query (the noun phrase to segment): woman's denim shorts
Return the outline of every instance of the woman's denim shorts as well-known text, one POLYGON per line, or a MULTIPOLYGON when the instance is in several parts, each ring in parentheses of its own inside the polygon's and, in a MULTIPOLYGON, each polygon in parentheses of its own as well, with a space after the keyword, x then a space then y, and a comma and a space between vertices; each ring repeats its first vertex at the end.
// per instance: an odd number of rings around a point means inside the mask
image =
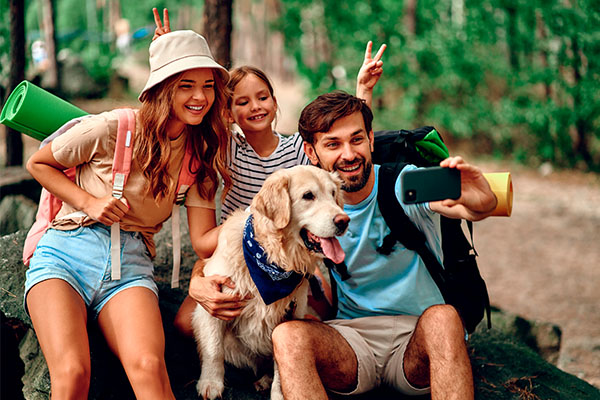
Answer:
POLYGON ((28 292, 34 285, 49 279, 62 279, 71 285, 80 295, 88 307, 92 318, 96 318, 103 306, 118 292, 131 287, 145 287, 151 290, 158 296, 158 289, 153 277, 153 265, 146 247, 139 232, 121 231, 120 239, 121 247, 121 280, 111 280, 110 227, 98 223, 88 226, 66 231, 50 229, 40 239, 26 274, 24 306, 27 312, 26 299, 28 292))

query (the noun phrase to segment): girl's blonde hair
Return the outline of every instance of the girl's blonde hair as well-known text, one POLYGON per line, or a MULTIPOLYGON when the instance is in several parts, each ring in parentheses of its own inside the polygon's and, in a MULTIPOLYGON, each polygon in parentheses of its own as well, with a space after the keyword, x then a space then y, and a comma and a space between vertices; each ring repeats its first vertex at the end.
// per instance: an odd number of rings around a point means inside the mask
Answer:
MULTIPOLYGON (((148 193, 158 200, 167 196, 175 189, 177 182, 168 175, 167 168, 171 156, 170 141, 166 131, 167 122, 171 113, 172 103, 183 72, 172 76, 143 93, 141 97, 142 105, 139 112, 140 127, 135 147, 135 154, 142 170, 149 183, 148 188, 148 193)), ((201 123, 195 126, 187 125, 187 141, 186 146, 191 143, 194 158, 200 161, 199 171, 189 171, 196 174, 196 180, 200 195, 205 198, 213 200, 218 187, 219 181, 218 173, 222 177, 226 193, 232 182, 227 167, 227 154, 229 138, 229 132, 223 119, 223 110, 226 103, 226 82, 221 74, 214 73, 214 87, 215 97, 214 102, 201 123), (207 177, 212 184, 208 190, 203 183, 207 177)))

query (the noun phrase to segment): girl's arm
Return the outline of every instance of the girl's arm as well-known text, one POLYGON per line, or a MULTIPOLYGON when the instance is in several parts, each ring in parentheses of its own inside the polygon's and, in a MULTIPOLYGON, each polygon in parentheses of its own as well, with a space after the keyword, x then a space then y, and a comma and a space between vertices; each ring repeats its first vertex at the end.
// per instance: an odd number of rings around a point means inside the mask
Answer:
POLYGON ((382 65, 383 67, 383 62, 381 58, 387 46, 386 43, 382 45, 373 59, 372 56, 372 41, 369 41, 366 48, 364 60, 357 77, 357 82, 356 97, 363 99, 370 108, 372 104, 372 95, 373 89, 381 76, 383 72, 382 65))
POLYGON ((191 277, 188 295, 205 309, 210 315, 223 320, 230 320, 240 315, 243 307, 246 303, 240 296, 222 292, 223 285, 235 289, 235 284, 229 277, 218 275, 204 276, 203 269, 206 258, 210 257, 216 248, 218 236, 221 226, 216 226, 215 210, 202 207, 188 207, 188 221, 192 245, 195 251, 200 258, 194 266, 191 277))
POLYGON ((155 32, 152 40, 154 40, 160 36, 167 33, 171 32, 170 27, 170 22, 167 8, 163 8, 163 12, 164 26, 161 20, 157 8, 152 9, 156 27, 155 32))
POLYGON ((45 146, 32 155, 28 161, 26 167, 31 174, 44 188, 64 202, 85 213, 91 218, 106 225, 111 225, 116 222, 120 221, 123 216, 128 212, 129 207, 125 199, 119 200, 113 197, 110 193, 102 198, 97 198, 88 193, 73 182, 62 171, 67 169, 57 161, 54 156, 51 149, 51 144, 45 146))
POLYGON ((192 246, 198 257, 204 259, 210 257, 216 248, 218 235, 221 227, 216 225, 216 217, 215 210, 213 209, 202 207, 187 207, 188 222, 190 235, 192 246))

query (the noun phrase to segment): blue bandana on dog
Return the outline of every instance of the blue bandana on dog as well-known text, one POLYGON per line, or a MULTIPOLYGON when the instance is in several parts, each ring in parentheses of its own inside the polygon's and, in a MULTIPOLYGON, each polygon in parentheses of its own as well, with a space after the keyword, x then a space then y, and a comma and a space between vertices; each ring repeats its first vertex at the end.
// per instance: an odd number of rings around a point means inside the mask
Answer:
POLYGON ((286 271, 273 263, 269 263, 264 250, 260 244, 254 239, 253 218, 250 214, 245 224, 243 235, 243 252, 246 263, 251 276, 265 304, 268 305, 291 294, 295 288, 299 285, 304 276, 294 271, 286 271))

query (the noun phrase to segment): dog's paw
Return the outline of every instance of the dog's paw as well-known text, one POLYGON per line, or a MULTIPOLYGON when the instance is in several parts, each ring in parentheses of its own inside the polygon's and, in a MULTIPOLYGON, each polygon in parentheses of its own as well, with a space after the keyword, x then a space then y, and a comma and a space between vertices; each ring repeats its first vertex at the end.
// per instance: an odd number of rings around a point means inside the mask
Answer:
POLYGON ((270 388, 273 381, 273 379, 271 375, 265 374, 263 377, 258 380, 254 382, 254 386, 257 392, 265 391, 269 389, 270 388))
POLYGON ((270 400, 284 400, 284 397, 282 393, 281 389, 282 388, 278 385, 271 387, 270 398, 270 400))
POLYGON ((201 378, 198 382, 196 386, 198 396, 200 396, 205 400, 213 400, 217 398, 221 398, 224 390, 224 385, 223 381, 204 379, 201 378))

